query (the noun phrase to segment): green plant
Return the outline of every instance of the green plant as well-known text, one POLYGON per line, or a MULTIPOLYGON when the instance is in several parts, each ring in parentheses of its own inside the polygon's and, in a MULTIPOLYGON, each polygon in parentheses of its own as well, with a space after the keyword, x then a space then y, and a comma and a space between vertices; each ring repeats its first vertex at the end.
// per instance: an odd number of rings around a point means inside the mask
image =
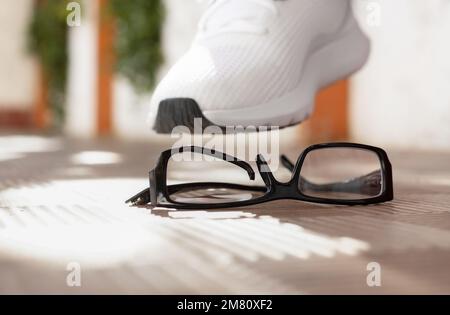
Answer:
POLYGON ((119 73, 131 81, 136 90, 140 92, 149 91, 154 87, 158 70, 163 61, 163 55, 161 47, 162 30, 165 13, 162 1, 158 0, 135 0, 131 1, 117 0, 110 0, 110 7, 116 22, 117 30, 117 35, 115 41, 115 52, 117 57, 116 68, 119 73))
MULTIPOLYGON (((128 79, 138 92, 150 91, 154 87, 158 70, 163 61, 163 55, 161 47, 161 39, 164 16, 164 7, 161 0, 135 0, 131 1, 119 0, 109 0, 108 10, 101 14, 111 14, 115 20, 117 31, 115 41, 116 71, 128 79)), ((66 8, 69 0, 40 0, 35 7, 29 29, 28 39, 30 50, 39 58, 45 76, 48 81, 49 93, 49 101, 55 124, 63 122, 68 59, 67 42, 67 16, 69 12, 66 8)))
POLYGON ((64 116, 64 106, 67 66, 67 27, 66 18, 67 14, 66 7, 66 1, 56 0, 45 0, 37 4, 34 9, 34 13, 29 28, 29 47, 32 52, 38 56, 45 77, 48 83, 48 93, 50 106, 53 116, 53 120, 56 124, 62 121, 64 116))

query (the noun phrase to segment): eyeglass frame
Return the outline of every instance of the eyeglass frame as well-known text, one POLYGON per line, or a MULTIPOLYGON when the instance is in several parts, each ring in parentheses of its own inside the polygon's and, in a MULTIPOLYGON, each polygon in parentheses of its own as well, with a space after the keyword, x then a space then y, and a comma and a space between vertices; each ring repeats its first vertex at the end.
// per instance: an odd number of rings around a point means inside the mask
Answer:
POLYGON ((306 148, 299 156, 295 165, 285 156, 281 156, 281 163, 291 171, 291 179, 287 182, 280 182, 274 176, 263 156, 258 154, 256 160, 257 168, 265 186, 252 186, 236 184, 212 182, 205 182, 167 185, 167 169, 169 160, 173 155, 186 152, 211 156, 233 164, 243 169, 248 173, 250 180, 255 180, 256 174, 250 164, 237 158, 212 149, 194 146, 185 146, 164 151, 160 155, 155 167, 149 173, 149 187, 125 201, 134 205, 142 205, 150 203, 152 207, 174 208, 184 210, 195 210, 244 207, 279 200, 294 200, 314 203, 351 206, 376 204, 390 201, 394 198, 392 174, 392 167, 386 152, 381 148, 358 143, 336 142, 334 143, 325 143, 312 145, 306 148), (301 192, 299 186, 301 170, 307 155, 313 151, 327 148, 350 148, 370 151, 376 154, 380 162, 382 177, 382 192, 376 196, 362 199, 337 199, 308 196, 301 192), (252 199, 225 203, 185 203, 172 200, 170 195, 184 188, 215 188, 214 186, 221 188, 264 192, 264 195, 252 199))

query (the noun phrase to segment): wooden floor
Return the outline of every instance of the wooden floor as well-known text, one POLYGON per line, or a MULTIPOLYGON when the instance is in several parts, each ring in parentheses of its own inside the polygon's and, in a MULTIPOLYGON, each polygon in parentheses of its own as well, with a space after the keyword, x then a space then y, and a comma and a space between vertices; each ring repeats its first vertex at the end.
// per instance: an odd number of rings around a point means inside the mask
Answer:
POLYGON ((248 294, 271 293, 310 294, 322 293, 337 294, 348 293, 365 294, 398 293, 411 294, 450 293, 450 153, 389 152, 393 163, 395 182, 395 201, 387 204, 367 207, 347 207, 325 206, 296 202, 276 202, 261 206, 222 211, 173 211, 128 207, 122 201, 147 184, 146 174, 163 148, 159 145, 106 141, 96 142, 78 142, 52 138, 3 135, 0 139, 0 293, 226 293, 248 294), (369 287, 367 280, 373 261, 381 266, 381 286, 369 287), (72 279, 74 267, 81 267, 81 287, 67 286, 67 278, 72 279))

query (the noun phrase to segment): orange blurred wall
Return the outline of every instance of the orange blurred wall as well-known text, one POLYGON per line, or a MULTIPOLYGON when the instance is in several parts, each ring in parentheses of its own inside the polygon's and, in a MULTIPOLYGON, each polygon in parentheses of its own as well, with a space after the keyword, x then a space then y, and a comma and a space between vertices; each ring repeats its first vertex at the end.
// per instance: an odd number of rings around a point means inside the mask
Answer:
POLYGON ((348 137, 348 94, 349 84, 348 80, 342 80, 320 91, 316 98, 315 109, 312 116, 304 123, 299 128, 300 136, 302 140, 308 143, 312 143, 341 140, 346 140, 348 137))

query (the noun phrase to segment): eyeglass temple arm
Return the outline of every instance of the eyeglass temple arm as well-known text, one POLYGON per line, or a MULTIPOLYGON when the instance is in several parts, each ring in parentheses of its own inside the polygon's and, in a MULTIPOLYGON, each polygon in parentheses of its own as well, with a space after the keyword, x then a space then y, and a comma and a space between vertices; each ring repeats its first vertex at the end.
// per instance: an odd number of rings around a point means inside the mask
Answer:
MULTIPOLYGON (((325 184, 316 184, 311 182, 300 176, 300 183, 302 186, 302 190, 310 189, 316 191, 323 191, 346 192, 364 192, 368 194, 371 194, 379 192, 379 185, 381 180, 380 171, 375 171, 368 174, 358 177, 349 180, 345 182, 340 182, 325 184), (370 191, 372 187, 374 191, 370 191), (365 191, 360 190, 363 188, 365 191)), ((280 159, 283 166, 293 173, 295 166, 285 155, 281 155, 280 159)))
POLYGON ((294 170, 295 166, 285 155, 281 155, 280 158, 282 165, 292 173, 294 170))
POLYGON ((129 203, 133 205, 144 205, 150 203, 150 192, 148 187, 138 193, 127 200, 124 202, 128 204, 129 203))

